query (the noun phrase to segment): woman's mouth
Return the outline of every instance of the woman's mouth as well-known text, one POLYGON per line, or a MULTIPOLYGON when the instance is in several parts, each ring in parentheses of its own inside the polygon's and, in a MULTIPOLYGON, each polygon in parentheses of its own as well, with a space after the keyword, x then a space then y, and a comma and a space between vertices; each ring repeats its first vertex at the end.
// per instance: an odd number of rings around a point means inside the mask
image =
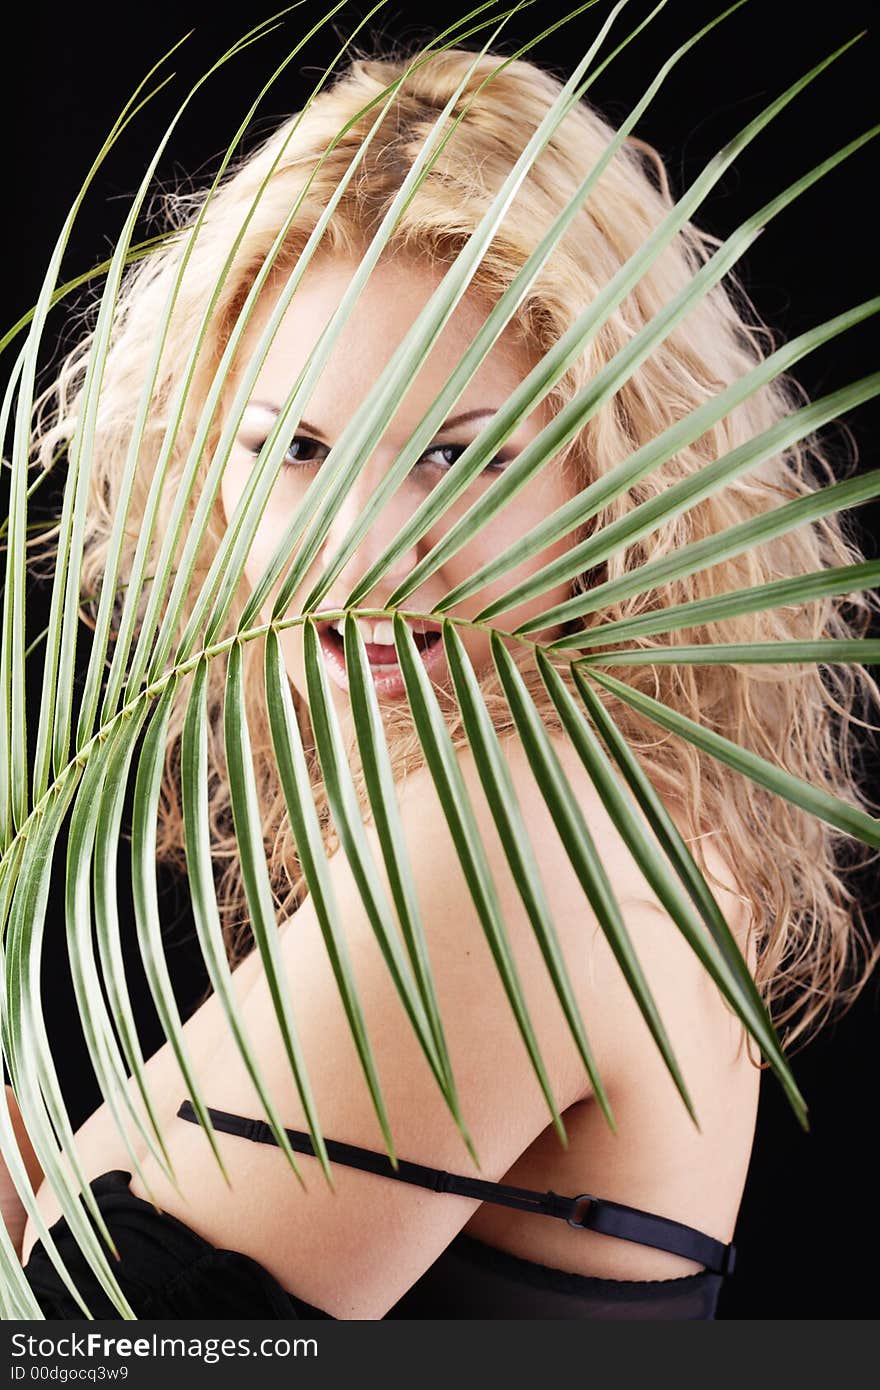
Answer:
MULTIPOLYGON (((405 684, 394 643, 378 642, 365 642, 364 647, 375 690, 379 694, 393 697, 405 695, 405 684)), ((329 675, 340 688, 347 690, 349 685, 344 653, 343 635, 329 621, 318 626, 319 639, 329 675)), ((445 658, 439 626, 419 625, 426 630, 410 629, 427 673, 434 674, 445 658)))

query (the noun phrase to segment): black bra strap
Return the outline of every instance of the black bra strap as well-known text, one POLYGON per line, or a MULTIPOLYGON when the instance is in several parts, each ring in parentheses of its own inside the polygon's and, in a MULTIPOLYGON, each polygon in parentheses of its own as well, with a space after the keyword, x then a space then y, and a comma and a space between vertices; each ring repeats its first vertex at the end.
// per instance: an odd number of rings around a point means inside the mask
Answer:
MULTIPOLYGON (((396 1172, 387 1154, 327 1138, 325 1142, 329 1160, 442 1192, 447 1192, 567 1220, 570 1225, 646 1245, 688 1258, 719 1274, 730 1274, 735 1266, 735 1245, 727 1245, 689 1226, 626 1205, 587 1194, 569 1197, 457 1175, 399 1158, 396 1172)), ((258 1142, 278 1145, 269 1124, 206 1106, 214 1128, 258 1142)), ((310 1134, 286 1128, 285 1132, 294 1151, 316 1156, 310 1134)), ((177 1117, 200 1123, 190 1100, 182 1101, 177 1117)))

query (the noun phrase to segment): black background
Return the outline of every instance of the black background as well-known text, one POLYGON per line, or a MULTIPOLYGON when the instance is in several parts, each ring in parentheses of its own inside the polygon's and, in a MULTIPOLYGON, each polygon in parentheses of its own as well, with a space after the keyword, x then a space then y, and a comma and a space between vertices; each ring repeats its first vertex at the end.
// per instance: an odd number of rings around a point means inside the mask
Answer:
MULTIPOLYGON (((80 218, 64 262, 65 278, 108 256, 139 179, 177 99, 229 42, 264 13, 220 0, 154 0, 148 8, 86 1, 73 6, 34 5, 19 14, 22 26, 3 63, 6 194, 2 328, 33 304, 61 221, 117 112, 145 72, 189 27, 196 31, 174 58, 177 79, 135 123, 103 170, 80 218)), ((877 1154, 875 1127, 878 990, 875 978, 852 1011, 793 1059, 796 1075, 811 1108, 811 1134, 801 1133, 775 1082, 765 1077, 754 1154, 738 1227, 739 1268, 721 1297, 724 1318, 863 1318, 877 1316, 877 1154)), ((681 63, 636 130, 665 155, 675 192, 689 185, 711 154, 795 78, 869 24, 872 6, 845 0, 832 6, 750 0, 681 63)), ((785 339, 877 293, 877 145, 870 145, 779 216, 737 268, 766 323, 785 339)), ((720 236, 816 162, 880 119, 876 93, 880 52, 875 26, 783 114, 737 161, 704 205, 700 223, 720 236)), ((205 182, 260 84, 325 5, 306 3, 286 18, 283 29, 237 58, 214 78, 184 118, 159 169, 158 186, 205 182)), ((63 932, 63 842, 47 922, 44 1000, 60 1079, 75 1128, 99 1101, 74 1017, 63 932)), ((722 6, 673 2, 598 81, 590 96, 612 121, 620 121, 669 52, 722 6)), ((323 30, 267 98, 248 139, 253 140, 298 106, 366 5, 347 5, 333 27, 323 30)), ((877 331, 871 322, 800 363, 795 374, 813 397, 832 391, 875 367, 877 331)), ((185 895, 179 885, 162 880, 169 962, 184 1015, 204 984, 185 895)), ((564 78, 585 49, 609 7, 606 0, 542 43, 534 57, 564 78)), ((447 11, 400 4, 386 6, 360 44, 423 38, 440 29, 447 11)), ((849 416, 862 470, 876 465, 880 411, 875 401, 849 416)), ((563 4, 544 3, 515 18, 498 47, 505 52, 564 13, 563 4)), ((138 967, 130 976, 147 1056, 163 1039, 138 967)), ((876 556, 877 507, 859 512, 865 550, 876 556)), ((48 342, 70 345, 76 328, 61 316, 52 321, 48 342)), ((869 871, 858 882, 876 917, 877 876, 869 871)), ((617 23, 622 36, 649 8, 634 2, 617 23)), ((826 435, 844 461, 852 445, 839 429, 826 435)), ((46 621, 35 593, 31 619, 34 635, 46 621)), ((128 960, 137 959, 136 939, 125 923, 128 960)))

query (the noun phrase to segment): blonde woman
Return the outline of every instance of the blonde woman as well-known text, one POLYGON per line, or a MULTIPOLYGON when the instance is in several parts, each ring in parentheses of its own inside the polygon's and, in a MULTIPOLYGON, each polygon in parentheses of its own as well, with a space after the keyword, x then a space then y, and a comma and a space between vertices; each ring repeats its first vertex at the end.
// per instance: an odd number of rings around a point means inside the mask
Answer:
MULTIPOLYGON (((569 1141, 562 1146, 506 997, 412 720, 387 620, 361 627, 395 772, 400 813, 463 1115, 480 1161, 477 1167, 436 1085, 385 965, 349 861, 337 845, 318 759, 310 763, 331 882, 375 1055, 401 1168, 391 1171, 287 815, 265 709, 262 642, 243 643, 246 707, 286 983, 333 1167, 334 1191, 307 1155, 297 1184, 267 1129, 265 1109, 213 994, 188 1019, 183 1034, 231 1184, 226 1184, 195 1114, 170 1044, 150 1058, 146 1076, 179 1187, 144 1150, 140 1156, 157 1211, 105 1104, 76 1133, 79 1157, 123 1256, 114 1272, 138 1317, 711 1318, 733 1261, 732 1241, 754 1136, 761 1068, 744 1030, 636 865, 519 643, 509 643, 578 799, 684 1076, 700 1126, 688 1115, 568 856, 514 726, 480 625, 458 629, 490 710, 537 857, 559 943, 618 1128, 611 1130, 567 1025, 506 857, 454 699, 438 621, 410 621, 424 667, 441 701, 503 911, 513 955, 569 1141)), ((412 66, 280 322, 240 420, 191 585, 196 596, 253 474, 259 452, 435 120, 472 65, 457 111, 473 102, 402 216, 317 381, 264 511, 226 631, 230 632, 306 491, 559 93, 560 82, 537 66, 453 48, 412 66)), ((807 1033, 840 997, 859 944, 854 905, 836 863, 833 828, 723 768, 609 694, 602 696, 705 873, 758 989, 790 1041, 807 1033)), ((137 467, 118 584, 128 580, 179 373, 226 258, 241 234, 200 350, 160 505, 167 525, 202 404, 255 277, 318 164, 243 337, 199 466, 203 483, 242 375, 309 237, 372 124, 364 109, 406 71, 405 61, 356 59, 296 124, 286 123, 235 169, 212 200, 181 281, 137 467)), ((662 163, 650 147, 626 140, 444 422, 320 602, 331 616, 420 504, 546 353, 659 224, 672 203, 662 163)), ((442 597, 628 455, 755 367, 762 341, 733 286, 713 287, 558 455, 472 541, 425 578, 403 607, 427 616, 442 597)), ((345 498, 289 609, 294 614, 525 261, 614 135, 606 121, 584 101, 573 108, 523 181, 473 279, 345 498)), ((834 711, 849 710, 871 682, 859 667, 835 669, 832 688, 812 669, 790 683, 750 665, 627 667, 627 682, 765 757, 783 749, 788 770, 851 802, 860 798, 834 711)), ((102 383, 83 576, 84 596, 100 591, 127 449, 160 314, 188 243, 184 236, 129 274, 102 383)), ((305 1112, 276 1023, 266 974, 250 933, 223 751, 223 662, 208 664, 212 849, 239 1014, 295 1148, 311 1156, 305 1112)), ((387 571, 361 606, 382 611, 393 589, 589 380, 698 272, 716 243, 688 222, 450 511, 387 571)), ((576 579, 504 613, 504 627, 819 486, 825 464, 817 451, 795 443, 576 579)), ((834 516, 567 625, 567 630, 861 559, 834 516)), ((761 432, 794 409, 791 391, 779 379, 764 386, 595 516, 596 532, 761 432)), ((868 600, 757 611, 709 634, 727 642, 856 635, 868 620, 868 600)), ((341 631, 319 613, 320 652, 377 867, 383 860, 360 769, 341 631)), ((71 354, 41 414, 45 462, 73 435, 89 341, 71 354)), ((183 863, 179 763, 185 701, 180 698, 169 727, 157 857, 183 863)), ((20 1250, 27 1277, 47 1316, 81 1316, 28 1222, 20 1250)), ((47 1183, 38 1206, 95 1316, 118 1316, 78 1252, 47 1183)), ((281 630, 284 662, 304 746, 314 754, 303 626, 281 630)), ((464 621, 584 537, 566 536, 450 611, 464 621)), ((180 225, 191 227, 201 207, 196 194, 181 203, 180 225)), ((565 631, 561 625, 530 635, 543 643, 565 631)))

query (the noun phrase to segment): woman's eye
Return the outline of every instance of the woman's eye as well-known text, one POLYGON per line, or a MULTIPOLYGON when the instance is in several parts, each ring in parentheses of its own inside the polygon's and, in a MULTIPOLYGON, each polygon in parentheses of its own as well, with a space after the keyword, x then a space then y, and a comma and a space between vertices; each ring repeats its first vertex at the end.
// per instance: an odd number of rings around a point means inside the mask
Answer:
POLYGON ((327 447, 316 440, 305 436, 295 436, 288 449, 283 461, 285 466, 296 466, 301 464, 313 462, 327 453, 327 447))
MULTIPOLYGON (((283 464, 284 468, 298 468, 309 464, 320 463, 329 451, 328 446, 308 436, 294 436, 284 457, 283 464)), ((424 454, 419 462, 424 462, 435 467, 439 466, 442 472, 448 471, 462 454, 468 445, 436 445, 424 454)), ((506 465, 506 459, 499 454, 484 467, 483 472, 501 472, 506 465)), ((253 452, 258 453, 265 441, 260 441, 259 445, 254 448, 253 452)))
MULTIPOLYGON (((451 467, 469 446, 448 444, 450 445, 438 445, 427 451, 423 457, 427 459, 434 455, 440 455, 442 459, 443 471, 451 467)), ((507 461, 499 455, 484 466, 483 472, 502 472, 507 461)))
MULTIPOLYGON (((293 469, 321 460, 328 451, 327 446, 307 436, 295 436, 289 446, 282 461, 282 468, 293 469)), ((256 459, 266 445, 266 438, 262 437, 249 445, 250 451, 256 459)))

